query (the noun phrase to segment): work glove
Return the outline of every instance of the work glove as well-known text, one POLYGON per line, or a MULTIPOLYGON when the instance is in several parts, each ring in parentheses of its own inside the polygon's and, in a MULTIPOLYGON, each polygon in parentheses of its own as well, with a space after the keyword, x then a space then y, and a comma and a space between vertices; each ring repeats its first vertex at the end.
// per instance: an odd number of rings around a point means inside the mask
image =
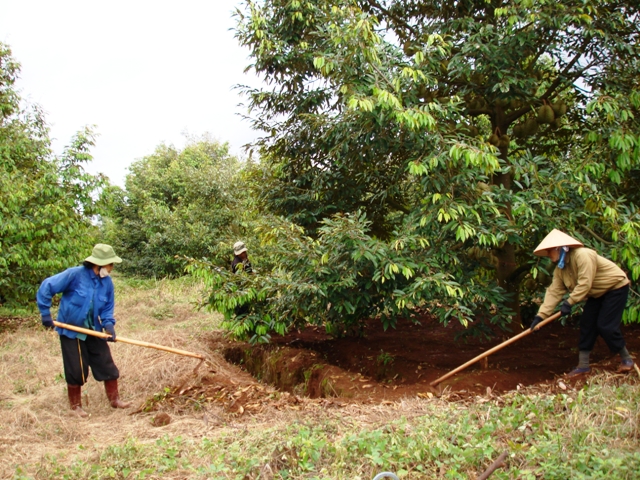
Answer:
POLYGON ((566 316, 571 314, 572 306, 569 302, 568 300, 564 300, 561 305, 560 308, 561 316, 566 316))
POLYGON ((533 320, 530 327, 530 330, 533 332, 536 326, 541 322, 542 322, 543 318, 538 315, 536 315, 533 320))
POLYGON ((45 314, 41 315, 41 321, 43 326, 48 329, 53 329, 54 327, 53 321, 51 315, 49 314, 45 314))
POLYGON ((116 341, 116 337, 115 328, 113 324, 106 324, 102 327, 107 334, 111 335, 111 338, 106 339, 107 341, 114 342, 116 341))

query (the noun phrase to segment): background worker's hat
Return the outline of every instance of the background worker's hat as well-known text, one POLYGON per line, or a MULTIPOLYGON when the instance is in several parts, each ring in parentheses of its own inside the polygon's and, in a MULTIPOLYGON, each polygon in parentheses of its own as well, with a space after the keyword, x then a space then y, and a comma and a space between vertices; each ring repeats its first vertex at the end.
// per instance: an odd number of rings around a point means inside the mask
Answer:
POLYGON ((121 263, 122 259, 116 255, 113 249, 110 245, 102 244, 96 244, 93 249, 92 254, 84 260, 90 262, 95 265, 102 266, 108 265, 114 263, 121 263))
POLYGON ((579 241, 573 238, 559 230, 553 229, 543 240, 534 251, 534 254, 538 256, 548 256, 547 250, 549 249, 566 246, 569 247, 583 247, 584 245, 579 241))
POLYGON ((236 255, 238 255, 242 253, 247 251, 247 249, 244 242, 240 241, 239 241, 235 243, 233 247, 235 256, 236 255))

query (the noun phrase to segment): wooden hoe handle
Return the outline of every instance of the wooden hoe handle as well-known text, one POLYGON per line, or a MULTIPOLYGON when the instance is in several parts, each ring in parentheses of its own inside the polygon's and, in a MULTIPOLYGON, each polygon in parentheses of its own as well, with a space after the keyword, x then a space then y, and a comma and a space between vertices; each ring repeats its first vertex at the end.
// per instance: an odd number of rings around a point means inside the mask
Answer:
MULTIPOLYGON (((498 345, 479 355, 430 383, 431 386, 435 386, 445 380, 480 360, 488 356, 532 333, 528 327, 526 330, 515 336, 498 345)), ((552 315, 538 324, 535 329, 536 331, 541 327, 560 317, 562 312, 557 312, 556 314, 552 315)))
MULTIPOLYGON (((206 358, 202 355, 187 351, 141 341, 129 339, 118 336, 115 341, 143 347, 151 348, 185 356, 196 358, 203 360, 206 358)), ((70 330, 88 335, 105 339, 110 339, 111 335, 101 332, 63 323, 57 321, 53 321, 54 325, 58 327, 70 330)))

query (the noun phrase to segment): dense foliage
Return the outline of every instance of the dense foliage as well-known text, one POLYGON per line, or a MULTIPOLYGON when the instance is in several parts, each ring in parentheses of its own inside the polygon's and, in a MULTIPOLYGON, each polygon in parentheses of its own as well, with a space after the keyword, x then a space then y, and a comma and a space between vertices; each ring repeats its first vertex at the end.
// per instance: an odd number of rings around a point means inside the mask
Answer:
MULTIPOLYGON (((393 326, 397 317, 411 317, 416 307, 429 303, 446 320, 457 311, 439 303, 440 298, 460 296, 462 292, 471 292, 469 287, 464 289, 447 274, 437 270, 437 262, 430 258, 412 259, 400 254, 400 247, 421 250, 426 240, 410 233, 398 239, 395 246, 391 246, 366 234, 370 224, 363 215, 335 216, 323 222, 316 239, 306 236, 300 226, 272 218, 260 231, 266 250, 261 258, 275 263, 271 266, 258 262, 261 268, 254 274, 235 274, 203 262, 193 262, 189 269, 198 277, 202 278, 211 294, 207 301, 210 306, 225 314, 225 327, 239 337, 249 337, 249 341, 268 341, 270 332, 285 333, 290 327, 299 327, 309 324, 323 326, 332 334, 357 333, 364 319, 380 315, 385 327, 393 326), (250 307, 235 315, 242 304, 250 307)), ((473 314, 467 309, 466 314, 473 314)))
POLYGON ((37 108, 23 109, 14 85, 20 69, 7 46, 0 44, 0 304, 19 305, 33 301, 39 283, 45 278, 67 267, 79 264, 89 253, 98 233, 90 220, 98 211, 94 197, 105 181, 102 177, 87 174, 82 166, 92 159, 89 150, 93 143, 93 132, 87 128, 77 134, 60 158, 52 156, 47 126, 42 112, 37 108))
POLYGON ((126 261, 122 265, 122 270, 139 275, 163 276, 181 274, 185 265, 181 257, 212 258, 224 263, 228 260, 235 237, 243 233, 241 205, 240 199, 244 194, 238 171, 240 165, 235 157, 229 154, 228 145, 206 138, 190 140, 183 150, 161 144, 152 154, 134 163, 126 179, 125 190, 114 188, 104 197, 110 211, 105 220, 105 236, 126 261))
MULTIPOLYGON (((365 243, 383 245, 397 256, 392 262, 413 267, 404 275, 396 275, 384 289, 406 291, 406 285, 435 273, 459 285, 433 303, 438 291, 416 293, 415 302, 438 307, 441 320, 453 315, 464 322, 493 316, 497 312, 505 320, 542 293, 550 264, 533 256, 531 251, 552 228, 560 228, 620 263, 635 281, 640 274, 638 208, 640 76, 639 20, 637 2, 600 0, 456 2, 377 0, 271 0, 249 3, 239 15, 238 39, 252 50, 253 66, 269 87, 246 91, 255 117, 254 126, 266 133, 257 143, 264 162, 255 182, 262 207, 301 226, 310 239, 323 241, 338 215, 364 213, 370 225, 360 232, 365 243), (407 234, 424 240, 418 243, 402 241, 407 234)), ((322 305, 371 303, 371 313, 379 310, 366 281, 364 289, 346 285, 298 316, 284 307, 274 307, 273 315, 284 324, 323 318, 322 305)), ((322 296, 331 290, 321 283, 342 275, 340 262, 325 265, 333 273, 321 280, 282 256, 281 274, 261 279, 260 287, 271 299, 283 274, 301 286, 312 284, 322 296)), ((638 297, 633 296, 625 320, 638 320, 638 297)), ((361 258, 352 250, 347 271, 360 271, 361 258)), ((246 280, 231 278, 230 282, 238 287, 246 280)), ((261 322, 259 308, 251 325, 261 322)), ((426 290, 438 282, 421 282, 426 290)))

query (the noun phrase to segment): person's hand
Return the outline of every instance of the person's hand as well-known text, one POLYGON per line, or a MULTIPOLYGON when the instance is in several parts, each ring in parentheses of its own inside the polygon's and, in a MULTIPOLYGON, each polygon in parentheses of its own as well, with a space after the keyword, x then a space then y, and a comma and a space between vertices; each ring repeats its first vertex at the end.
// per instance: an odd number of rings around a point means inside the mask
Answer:
POLYGON ((111 335, 111 338, 106 339, 107 341, 114 342, 116 341, 116 337, 115 328, 113 324, 107 324, 103 326, 105 333, 111 335))
POLYGON ((51 315, 49 314, 45 314, 41 315, 41 321, 43 326, 48 329, 53 329, 54 327, 53 321, 51 315))
POLYGON ((533 320, 531 324, 530 329, 533 332, 538 330, 534 328, 544 319, 538 315, 536 315, 533 320))
POLYGON ((561 316, 565 316, 570 315, 572 310, 572 306, 569 302, 568 300, 564 300, 561 305, 560 308, 561 316))

